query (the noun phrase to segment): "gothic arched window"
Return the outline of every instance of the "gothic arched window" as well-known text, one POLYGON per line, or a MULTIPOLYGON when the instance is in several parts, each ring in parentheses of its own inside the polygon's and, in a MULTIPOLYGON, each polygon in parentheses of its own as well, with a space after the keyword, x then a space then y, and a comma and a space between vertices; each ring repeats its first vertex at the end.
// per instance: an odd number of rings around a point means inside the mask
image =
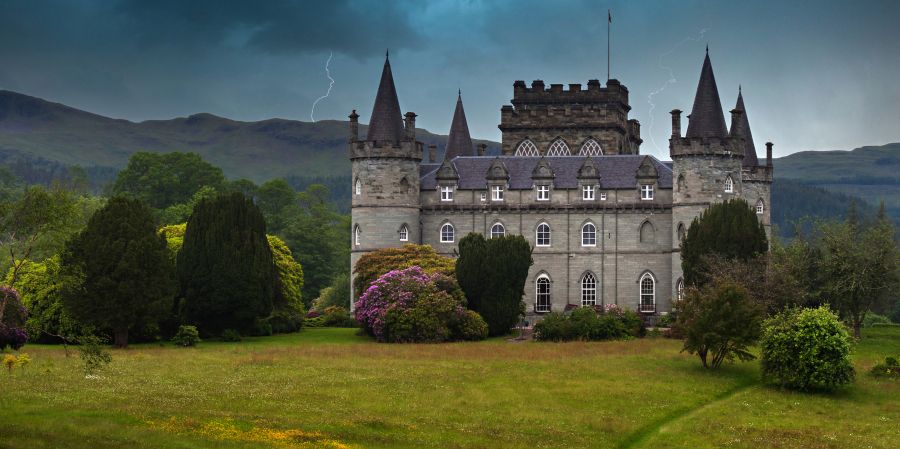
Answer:
POLYGON ((648 221, 645 221, 641 226, 639 235, 641 243, 651 243, 655 242, 655 231, 652 224, 648 221))
POLYGON ((591 306, 596 305, 597 291, 597 283, 596 279, 592 273, 586 273, 582 279, 581 284, 581 294, 582 306, 591 306))
POLYGON ((677 228, 677 237, 680 243, 686 236, 686 229, 684 224, 680 222, 677 228))
POLYGON ((580 155, 585 156, 596 156, 603 155, 602 149, 600 145, 596 140, 592 139, 588 139, 582 146, 580 151, 580 155))
POLYGON ((686 182, 685 178, 683 174, 678 175, 677 184, 677 191, 682 192, 686 190, 686 182))
POLYGON ((756 204, 756 214, 763 214, 764 212, 764 203, 762 199, 759 199, 756 204))
POLYGON ((356 225, 354 229, 354 242, 355 246, 360 246, 361 242, 361 230, 359 225, 356 225))
POLYGON ((565 142, 560 138, 558 138, 552 142, 547 151, 547 156, 570 156, 571 154, 569 148, 565 142))
POLYGON ((734 191, 734 182, 731 176, 730 175, 726 177, 724 185, 724 189, 725 193, 733 193, 734 191))
POLYGON ((495 223, 490 229, 490 237, 492 238, 496 238, 505 236, 505 227, 500 223, 495 223))
POLYGON ((551 285, 549 277, 545 274, 541 274, 536 281, 536 291, 535 312, 549 312, 551 309, 551 285))
POLYGON ((362 191, 362 184, 360 180, 358 178, 355 183, 355 194, 357 195, 361 195, 362 191))
POLYGON ((592 223, 586 223, 582 228, 582 246, 596 246, 596 226, 592 223))
POLYGON ((550 246, 551 242, 551 230, 549 225, 545 223, 538 224, 536 231, 536 246, 550 246))
POLYGON ((515 152, 515 156, 538 156, 540 155, 538 150, 534 143, 530 139, 526 139, 519 144, 515 152))
POLYGON ((409 240, 409 231, 408 226, 404 225, 400 228, 399 233, 399 238, 401 242, 405 242, 409 240))
POLYGON ((684 290, 685 288, 683 279, 679 278, 676 284, 676 298, 679 302, 680 301, 684 299, 684 290))
POLYGON ((655 312, 655 280, 652 275, 648 272, 641 277, 639 284, 639 310, 642 312, 655 312))

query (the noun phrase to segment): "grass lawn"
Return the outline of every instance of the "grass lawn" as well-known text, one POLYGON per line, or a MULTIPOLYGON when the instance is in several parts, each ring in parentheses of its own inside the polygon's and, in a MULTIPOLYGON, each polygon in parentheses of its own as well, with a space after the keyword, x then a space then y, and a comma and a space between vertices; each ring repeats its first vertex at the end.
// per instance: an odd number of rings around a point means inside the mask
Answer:
POLYGON ((679 353, 680 341, 657 339, 595 343, 509 343, 502 340, 442 345, 390 345, 373 343, 347 329, 307 329, 298 334, 246 340, 240 343, 204 342, 197 348, 137 344, 128 350, 113 350, 113 363, 96 379, 84 378, 77 353, 66 359, 62 347, 31 345, 23 349, 34 359, 29 366, 0 375, 0 448, 184 448, 425 447, 488 448, 500 447, 695 448, 895 448, 900 440, 900 382, 872 380, 866 371, 886 355, 900 355, 900 327, 867 329, 854 352, 858 381, 849 389, 833 394, 800 394, 760 385, 757 362, 729 365, 715 373, 703 370, 696 358, 679 353))

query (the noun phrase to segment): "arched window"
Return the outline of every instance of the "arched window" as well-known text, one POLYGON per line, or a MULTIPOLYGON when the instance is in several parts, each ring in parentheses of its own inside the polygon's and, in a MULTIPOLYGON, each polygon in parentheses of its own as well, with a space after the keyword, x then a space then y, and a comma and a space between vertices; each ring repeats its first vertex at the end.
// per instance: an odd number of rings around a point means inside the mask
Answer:
POLYGON ((361 230, 359 225, 356 225, 354 229, 354 242, 355 246, 360 246, 361 242, 361 230))
POLYGON ((542 223, 537 226, 536 232, 536 246, 550 246, 551 242, 551 232, 550 227, 547 223, 542 223))
POLYGON ((547 151, 547 156, 570 156, 571 154, 569 148, 565 142, 561 139, 557 139, 552 142, 547 151))
POLYGON ((360 180, 358 178, 355 183, 355 194, 357 195, 361 195, 362 189, 362 184, 360 180))
POLYGON ((677 239, 678 237, 679 242, 683 241, 686 236, 686 229, 684 224, 680 222, 677 228, 677 239))
POLYGON ((680 277, 676 283, 676 300, 680 301, 684 299, 684 281, 680 277))
POLYGON ((724 191, 727 193, 733 193, 734 189, 734 183, 732 178, 730 175, 726 177, 724 185, 724 191))
POLYGON ((639 284, 640 288, 639 308, 640 312, 655 312, 655 280, 650 273, 645 273, 641 278, 639 284))
POLYGON ((538 149, 530 139, 526 139, 519 144, 515 152, 515 156, 540 156, 538 149))
POLYGON ((581 296, 582 306, 591 306, 596 305, 597 291, 597 284, 596 279, 592 273, 586 273, 582 279, 581 284, 581 296))
POLYGON ((447 224, 442 225, 440 232, 440 239, 441 243, 453 243, 455 239, 455 232, 454 228, 451 224, 447 223, 447 224))
POLYGON ((492 238, 496 238, 505 236, 505 227, 500 223, 495 223, 490 229, 490 237, 492 238))
POLYGON ((604 154, 600 145, 596 140, 592 139, 588 139, 582 146, 580 150, 580 155, 585 156, 598 156, 604 154))
POLYGON ((678 175, 677 186, 677 190, 678 192, 682 192, 686 190, 686 182, 685 178, 683 174, 678 175))
POLYGON ((582 238, 581 240, 582 246, 596 246, 596 226, 591 223, 586 223, 582 228, 582 238))
POLYGON ((407 226, 405 225, 404 225, 400 228, 399 233, 399 238, 401 242, 405 242, 409 240, 409 231, 407 226))
POLYGON ((549 277, 545 274, 541 274, 536 281, 536 293, 535 312, 549 312, 551 308, 551 283, 549 277))
POLYGON ((764 203, 762 199, 759 199, 756 204, 756 214, 763 214, 764 212, 764 203))
POLYGON ((655 231, 652 224, 648 221, 645 221, 640 228, 640 243, 655 243, 655 231))

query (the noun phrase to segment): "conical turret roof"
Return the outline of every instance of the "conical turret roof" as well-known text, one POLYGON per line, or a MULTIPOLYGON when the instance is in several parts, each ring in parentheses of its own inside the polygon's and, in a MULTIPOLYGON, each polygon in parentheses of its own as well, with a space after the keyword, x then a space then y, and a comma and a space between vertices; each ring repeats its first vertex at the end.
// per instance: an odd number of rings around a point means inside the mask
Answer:
POLYGON ((367 133, 367 140, 398 142, 403 134, 403 121, 388 56, 386 58, 367 133))
POLYGON ((745 142, 745 147, 744 157, 742 163, 743 167, 751 167, 759 165, 758 159, 748 119, 745 108, 741 90, 739 88, 739 93, 735 109, 741 112, 737 120, 732 122, 731 133, 731 137, 743 138, 745 142))
POLYGON ((687 138, 712 137, 725 138, 728 134, 726 124, 708 51, 707 52, 703 65, 688 126, 686 134, 687 138))
POLYGON ((474 156, 473 143, 469 131, 461 98, 461 92, 459 92, 455 110, 448 137, 448 141, 444 157, 445 160, 451 160, 456 157, 461 156, 474 156))

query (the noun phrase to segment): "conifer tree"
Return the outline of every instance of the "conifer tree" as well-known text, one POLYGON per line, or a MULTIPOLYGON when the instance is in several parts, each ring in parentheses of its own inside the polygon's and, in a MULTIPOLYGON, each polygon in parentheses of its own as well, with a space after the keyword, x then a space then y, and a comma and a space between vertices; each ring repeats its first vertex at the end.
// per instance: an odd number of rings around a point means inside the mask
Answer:
POLYGON ((182 248, 177 257, 177 269, 182 301, 181 308, 184 318, 188 323, 197 325, 203 333, 216 335, 227 329, 234 329, 244 333, 266 333, 258 325, 261 318, 269 317, 273 309, 274 290, 277 276, 272 252, 267 241, 265 220, 258 207, 240 193, 236 192, 201 201, 195 208, 188 222, 182 248))
POLYGON ((708 257, 713 255, 725 260, 734 259, 745 261, 768 250, 768 243, 764 227, 759 221, 747 202, 742 199, 732 199, 711 206, 698 217, 694 219, 681 246, 682 266, 686 285, 700 286, 705 283, 704 273, 708 271, 705 262, 708 257))
POLYGON ((170 308, 172 296, 175 290, 174 272, 164 237, 158 235, 155 221, 149 207, 139 200, 114 197, 91 217, 85 229, 68 241, 62 256, 63 273, 70 278, 81 280, 70 284, 61 297, 66 310, 80 322, 112 330, 116 346, 127 347, 129 330, 157 321, 170 308))

